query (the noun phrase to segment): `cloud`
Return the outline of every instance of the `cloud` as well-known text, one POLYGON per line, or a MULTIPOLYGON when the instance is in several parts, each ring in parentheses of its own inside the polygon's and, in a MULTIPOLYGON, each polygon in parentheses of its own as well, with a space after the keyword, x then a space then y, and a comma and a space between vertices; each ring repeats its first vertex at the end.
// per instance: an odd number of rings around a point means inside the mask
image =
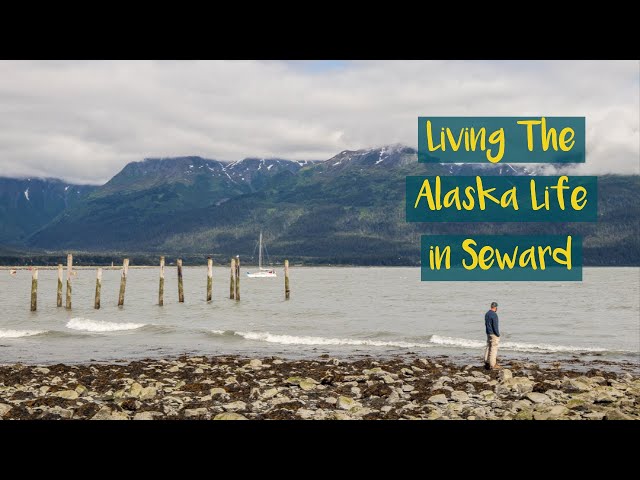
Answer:
POLYGON ((119 171, 126 163, 147 157, 193 155, 232 161, 248 156, 274 156, 295 159, 326 159, 341 151, 395 143, 417 146, 416 117, 420 115, 510 115, 587 116, 587 163, 579 170, 594 173, 640 173, 639 62, 567 61, 384 61, 350 62, 170 61, 0 61, 0 176, 50 176, 83 183, 102 183, 119 171))

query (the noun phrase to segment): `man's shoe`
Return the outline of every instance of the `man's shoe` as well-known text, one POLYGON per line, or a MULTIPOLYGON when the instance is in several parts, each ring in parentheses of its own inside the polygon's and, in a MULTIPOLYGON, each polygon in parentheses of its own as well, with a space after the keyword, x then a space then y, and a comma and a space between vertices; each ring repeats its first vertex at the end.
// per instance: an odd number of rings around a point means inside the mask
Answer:
POLYGON ((493 370, 499 370, 503 368, 503 367, 497 364, 495 366, 490 369, 493 370))

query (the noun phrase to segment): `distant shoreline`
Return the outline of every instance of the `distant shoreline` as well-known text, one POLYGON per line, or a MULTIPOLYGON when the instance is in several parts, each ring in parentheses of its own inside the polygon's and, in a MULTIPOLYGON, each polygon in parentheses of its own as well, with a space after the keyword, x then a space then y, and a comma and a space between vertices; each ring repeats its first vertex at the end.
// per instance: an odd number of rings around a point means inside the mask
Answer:
MULTIPOLYGON (((322 264, 305 264, 301 265, 295 264, 290 264, 290 267, 301 268, 420 268, 420 265, 364 265, 322 264)), ((4 265, 0 266, 0 270, 24 270, 28 271, 32 268, 36 268, 40 270, 58 270, 57 265, 37 265, 24 265, 8 266, 4 265)), ((73 270, 91 270, 99 267, 105 270, 121 270, 123 265, 77 265, 73 264, 73 270)), ((583 268, 640 268, 640 265, 597 265, 591 266, 583 264, 583 268)), ((133 265, 129 264, 129 269, 152 269, 159 268, 159 265, 133 265)), ((183 264, 183 268, 206 268, 206 262, 199 264, 183 264)), ((254 269, 258 268, 258 264, 243 264, 242 269, 254 269)), ((225 264, 216 264, 214 261, 214 268, 230 268, 225 264)), ((269 268, 285 268, 281 263, 274 265, 269 265, 269 268)), ((172 262, 167 262, 165 267, 175 267, 176 265, 172 262)), ((63 266, 66 272, 66 263, 63 266)))

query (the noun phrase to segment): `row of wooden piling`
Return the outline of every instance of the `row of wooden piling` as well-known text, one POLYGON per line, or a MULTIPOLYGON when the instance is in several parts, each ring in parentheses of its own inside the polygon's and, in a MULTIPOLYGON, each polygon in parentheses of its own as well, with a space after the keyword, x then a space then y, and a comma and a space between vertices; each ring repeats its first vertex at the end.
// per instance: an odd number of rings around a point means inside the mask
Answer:
MULTIPOLYGON (((240 257, 231 258, 230 287, 230 299, 240 300, 240 257)), ((72 254, 68 254, 67 259, 66 302, 66 309, 71 309, 72 303, 72 272, 73 258, 72 254)), ((124 258, 118 300, 118 307, 124 306, 125 294, 129 263, 129 258, 124 258)), ((207 258, 207 278, 206 301, 210 303, 212 299, 213 277, 213 264, 212 257, 207 258)), ((38 268, 33 268, 32 273, 31 298, 31 311, 37 311, 38 268)), ((160 256, 160 272, 158 305, 163 307, 164 303, 165 257, 160 256)), ((102 268, 97 267, 96 278, 94 309, 100 309, 101 300, 102 268)), ((184 296, 182 266, 182 259, 177 259, 178 285, 178 303, 184 303, 184 296)), ((58 264, 57 293, 57 307, 62 307, 63 271, 63 264, 58 264)), ((285 259, 284 270, 285 299, 289 300, 290 296, 289 277, 289 262, 285 259)))

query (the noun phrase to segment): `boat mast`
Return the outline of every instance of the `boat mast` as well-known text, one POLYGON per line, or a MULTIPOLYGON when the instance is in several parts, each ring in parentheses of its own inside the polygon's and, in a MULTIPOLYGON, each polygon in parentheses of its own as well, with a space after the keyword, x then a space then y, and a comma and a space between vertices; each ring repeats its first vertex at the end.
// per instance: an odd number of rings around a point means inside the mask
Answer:
POLYGON ((260 231, 259 242, 259 268, 261 271, 262 267, 262 231, 260 231))

